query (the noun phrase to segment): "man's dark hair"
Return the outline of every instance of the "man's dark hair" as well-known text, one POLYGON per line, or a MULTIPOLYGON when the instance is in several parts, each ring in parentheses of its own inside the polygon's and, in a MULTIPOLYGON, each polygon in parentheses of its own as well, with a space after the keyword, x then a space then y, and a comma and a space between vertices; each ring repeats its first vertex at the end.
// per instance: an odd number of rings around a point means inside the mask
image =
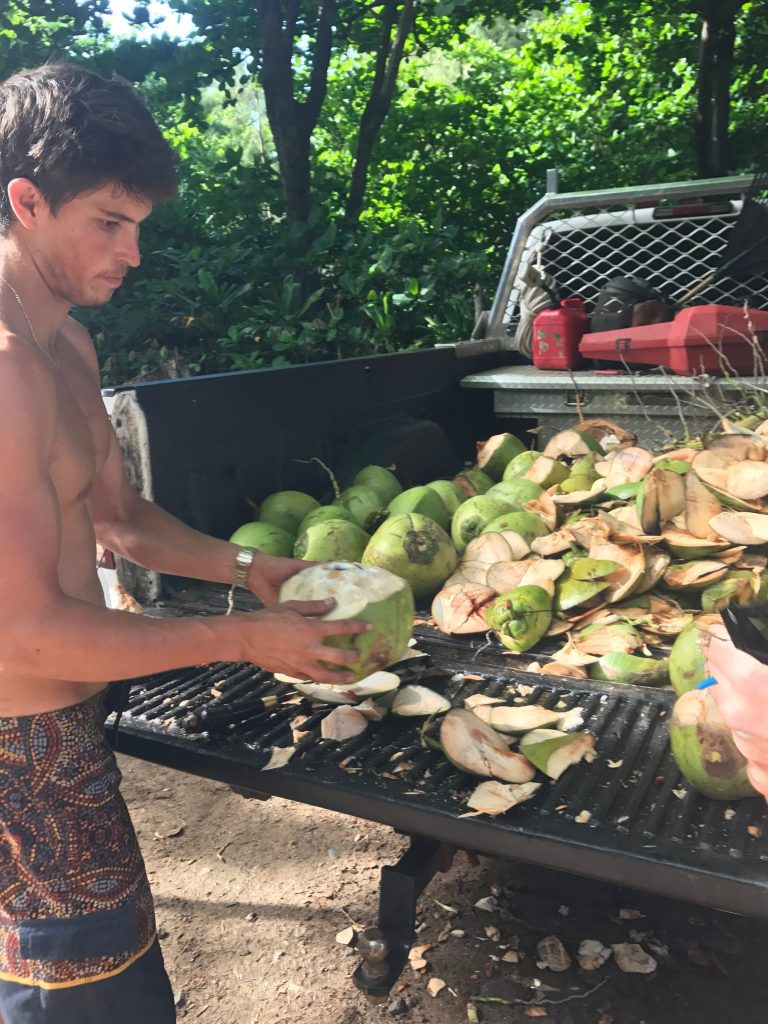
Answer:
POLYGON ((13 219, 7 193, 8 183, 15 178, 28 178, 37 185, 54 214, 62 204, 76 196, 114 182, 131 197, 155 203, 174 199, 177 189, 177 156, 164 138, 149 111, 129 82, 119 77, 105 78, 78 65, 59 63, 18 72, 0 84, 0 233, 6 232, 13 219))

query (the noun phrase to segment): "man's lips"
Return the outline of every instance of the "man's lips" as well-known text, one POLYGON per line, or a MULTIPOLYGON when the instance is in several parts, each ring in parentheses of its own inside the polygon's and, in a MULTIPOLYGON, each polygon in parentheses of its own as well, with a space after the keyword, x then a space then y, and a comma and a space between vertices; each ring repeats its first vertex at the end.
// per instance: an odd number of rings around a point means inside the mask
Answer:
POLYGON ((124 279, 125 275, 113 275, 105 274, 100 276, 113 287, 117 287, 122 284, 124 279))

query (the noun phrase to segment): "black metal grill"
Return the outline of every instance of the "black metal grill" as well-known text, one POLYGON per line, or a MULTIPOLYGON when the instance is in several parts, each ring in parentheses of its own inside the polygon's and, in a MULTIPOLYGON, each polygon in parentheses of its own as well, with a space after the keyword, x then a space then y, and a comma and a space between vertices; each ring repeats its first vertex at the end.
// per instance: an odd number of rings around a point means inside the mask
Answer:
MULTIPOLYGON (((250 665, 220 664, 160 674, 137 682, 119 728, 118 750, 251 791, 281 796, 366 818, 455 846, 592 876, 750 915, 768 917, 768 809, 761 799, 736 801, 733 806, 696 796, 681 778, 668 747, 666 723, 674 697, 670 692, 578 680, 566 681, 518 670, 515 661, 481 638, 451 639, 424 625, 416 625, 417 645, 430 656, 427 684, 445 693, 456 707, 477 691, 563 709, 584 708, 585 727, 597 737, 595 761, 570 768, 555 783, 545 782, 532 800, 497 818, 465 817, 467 795, 478 781, 456 770, 441 754, 422 745, 419 720, 388 716, 358 737, 341 744, 320 738, 320 722, 331 708, 288 702, 298 694, 250 665), (283 698, 273 711, 248 715, 223 736, 189 735, 183 725, 189 715, 211 707, 237 707, 272 693, 283 698), (298 714, 310 715, 300 728, 307 733, 289 763, 277 770, 263 771, 273 748, 292 745, 291 720, 298 714)), ((221 611, 227 598, 223 588, 181 586, 169 602, 177 610, 221 611)))

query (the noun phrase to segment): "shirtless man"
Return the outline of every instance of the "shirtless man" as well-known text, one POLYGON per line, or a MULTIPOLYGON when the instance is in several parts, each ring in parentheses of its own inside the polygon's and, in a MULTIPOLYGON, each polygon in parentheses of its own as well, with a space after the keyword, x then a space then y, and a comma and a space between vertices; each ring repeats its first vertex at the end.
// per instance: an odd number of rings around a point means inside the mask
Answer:
POLYGON ((172 995, 156 937, 153 907, 140 852, 119 789, 120 774, 104 739, 105 687, 116 674, 129 678, 197 663, 246 660, 266 669, 328 682, 346 682, 354 654, 323 644, 328 635, 364 632, 365 623, 321 620, 333 601, 275 605, 279 586, 305 563, 270 557, 200 534, 136 494, 127 482, 121 456, 101 399, 96 355, 88 332, 67 314, 71 306, 105 304, 139 260, 138 228, 156 203, 176 195, 175 158, 144 106, 127 83, 103 78, 71 65, 49 65, 13 76, 0 85, 0 623, 0 1012, 6 1024, 135 1024, 167 1024, 175 1019, 172 995), (95 568, 95 541, 133 561, 158 571, 225 583, 245 583, 269 608, 252 614, 166 620, 106 609, 95 568))

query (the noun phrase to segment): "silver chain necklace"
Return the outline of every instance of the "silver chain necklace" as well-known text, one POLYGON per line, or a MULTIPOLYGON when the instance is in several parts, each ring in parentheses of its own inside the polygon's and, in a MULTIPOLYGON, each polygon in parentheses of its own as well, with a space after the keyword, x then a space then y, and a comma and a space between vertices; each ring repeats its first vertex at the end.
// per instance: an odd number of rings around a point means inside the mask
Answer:
POLYGON ((39 342, 29 317, 18 293, 14 287, 4 278, 0 277, 0 282, 7 287, 14 297, 25 319, 32 341, 37 349, 47 358, 56 371, 60 370, 60 355, 55 341, 53 347, 56 354, 57 358, 46 348, 39 342))

